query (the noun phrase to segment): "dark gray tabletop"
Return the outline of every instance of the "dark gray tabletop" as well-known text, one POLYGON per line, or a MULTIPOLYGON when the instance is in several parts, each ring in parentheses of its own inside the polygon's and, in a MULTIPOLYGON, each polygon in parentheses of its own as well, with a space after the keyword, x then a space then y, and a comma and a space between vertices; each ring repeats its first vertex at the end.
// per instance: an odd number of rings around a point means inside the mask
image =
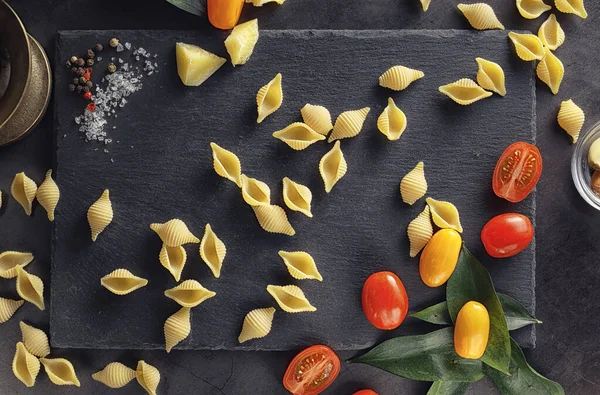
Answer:
MULTIPOLYGON (((561 383, 568 394, 600 394, 600 340, 598 335, 600 294, 597 287, 600 271, 596 263, 600 216, 579 197, 571 181, 570 158, 573 149, 568 138, 555 122, 560 101, 572 98, 587 112, 586 128, 600 119, 594 97, 600 93, 597 66, 600 62, 598 50, 600 4, 588 1, 587 7, 590 17, 586 20, 560 14, 559 19, 567 34, 566 42, 557 52, 567 70, 560 94, 554 97, 541 82, 537 90, 538 144, 544 158, 544 172, 538 186, 537 239, 537 316, 545 323, 538 328, 537 348, 527 352, 531 364, 543 374, 561 383)), ((163 352, 53 350, 53 356, 66 356, 77 366, 83 389, 54 387, 42 373, 35 389, 27 389, 13 377, 10 367, 15 344, 19 337, 18 321, 24 319, 47 329, 48 316, 26 304, 9 323, 0 326, 0 394, 102 394, 143 394, 134 384, 118 391, 94 384, 89 376, 109 362, 117 360, 133 366, 137 359, 144 359, 160 368, 163 375, 161 394, 285 394, 280 378, 294 353, 224 352, 173 352, 168 356, 163 352)), ((456 1, 434 0, 428 13, 421 13, 419 0, 289 0, 284 6, 249 10, 244 17, 260 16, 260 27, 270 29, 433 29, 470 28, 456 9, 456 1)), ((60 29, 205 29, 205 21, 180 11, 161 0, 143 1, 11 0, 29 30, 42 44, 53 59, 56 31, 60 29)), ((52 164, 52 119, 50 110, 48 116, 31 136, 12 146, 0 149, 0 187, 6 194, 14 174, 25 169, 39 180, 52 164)), ((49 281, 50 225, 41 214, 27 220, 19 210, 2 210, 0 220, 0 249, 6 247, 30 250, 36 255, 36 270, 49 281)), ((428 385, 397 378, 368 367, 354 365, 344 367, 339 379, 327 393, 344 395, 367 386, 383 395, 401 393, 425 393, 428 385)), ((500 18, 509 29, 529 29, 535 32, 546 17, 531 21, 522 20, 511 0, 488 0, 496 8, 500 18)), ((471 385, 471 394, 491 394, 495 391, 486 381, 471 385)), ((0 282, 0 296, 14 293, 11 282, 0 282)))

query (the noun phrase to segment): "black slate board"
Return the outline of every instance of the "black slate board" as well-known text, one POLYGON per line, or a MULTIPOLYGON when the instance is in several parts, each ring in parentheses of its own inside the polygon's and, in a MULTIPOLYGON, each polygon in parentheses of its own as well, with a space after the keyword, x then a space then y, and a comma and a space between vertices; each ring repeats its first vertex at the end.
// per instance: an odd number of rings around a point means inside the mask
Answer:
MULTIPOLYGON (((176 41, 192 42, 225 57, 221 35, 208 36, 182 31, 60 32, 57 45, 57 62, 113 35, 158 54, 160 73, 145 78, 143 90, 129 97, 129 103, 108 126, 112 144, 85 143, 72 118, 82 110, 82 100, 65 92, 71 75, 57 66, 56 87, 57 180, 62 191, 53 240, 51 311, 51 339, 53 347, 150 349, 164 347, 163 322, 179 308, 162 293, 177 284, 157 260, 161 241, 147 225, 180 216, 200 238, 207 221, 229 248, 220 280, 214 279, 197 254, 197 245, 187 246, 189 260, 182 279, 193 278, 218 294, 193 310, 193 333, 177 348, 206 349, 285 350, 322 342, 336 349, 363 349, 390 335, 414 333, 423 328, 410 318, 394 333, 382 333, 371 326, 361 312, 360 293, 363 282, 372 272, 389 269, 399 274, 409 292, 411 312, 442 300, 445 288, 429 289, 419 281, 417 259, 408 259, 407 223, 423 209, 423 199, 410 208, 399 200, 398 180, 420 160, 424 160, 430 196, 454 202, 460 210, 466 244, 488 265, 498 290, 512 295, 534 311, 535 242, 519 256, 496 263, 485 256, 478 235, 486 220, 501 212, 518 211, 535 219, 535 193, 517 206, 494 197, 489 184, 497 157, 513 140, 535 141, 535 83, 532 65, 516 59, 505 32, 439 31, 262 31, 255 53, 247 65, 235 68, 227 64, 199 88, 185 88, 177 78, 173 46, 176 41), (297 233, 295 237, 268 234, 259 227, 251 209, 244 203, 236 186, 213 173, 209 144, 212 140, 239 154, 244 172, 271 185, 273 202, 282 205, 281 180, 285 175, 312 188, 314 219, 288 212, 297 233), (332 146, 322 142, 297 153, 270 135, 300 118, 299 110, 306 102, 325 105, 334 117, 345 110, 371 106, 371 112, 359 137, 341 142, 350 170, 329 195, 325 194, 317 168, 318 161, 332 146), (275 304, 264 288, 269 284, 299 284, 319 311, 292 315, 277 311, 271 335, 239 346, 236 340, 246 311, 275 304), (495 96, 465 108, 437 92, 438 86, 465 77, 475 78, 477 55, 500 63, 506 72, 508 96, 495 96), (293 281, 277 254, 277 250, 306 250, 315 257, 325 282, 293 281), (284 99, 283 107, 260 125, 256 125, 255 93, 278 72, 283 73, 284 99), (110 189, 116 218, 95 244, 90 241, 86 210, 105 188, 110 189), (407 115, 410 126, 398 142, 389 142, 376 130, 376 120, 391 95, 407 115), (151 281, 148 286, 125 297, 114 296, 99 286, 99 278, 121 266, 151 281), (427 76, 403 92, 395 93, 377 86, 377 76, 396 63, 423 70, 427 76)), ((535 331, 529 328, 516 335, 524 346, 535 345, 535 331)), ((126 52, 117 55, 127 60, 126 52)))

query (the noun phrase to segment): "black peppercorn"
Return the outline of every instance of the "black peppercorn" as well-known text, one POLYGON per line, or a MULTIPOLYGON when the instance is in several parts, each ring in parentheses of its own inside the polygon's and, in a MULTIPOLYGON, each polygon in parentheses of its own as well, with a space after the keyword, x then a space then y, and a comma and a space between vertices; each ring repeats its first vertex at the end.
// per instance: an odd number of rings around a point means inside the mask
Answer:
POLYGON ((112 38, 109 42, 109 44, 111 47, 116 48, 118 46, 119 42, 120 41, 116 38, 112 38))
POLYGON ((88 59, 87 60, 86 62, 87 66, 93 66, 95 62, 94 63, 94 59, 90 59, 92 58, 88 59))
POLYGON ((79 84, 76 88, 77 93, 80 94, 82 93, 84 87, 80 85, 79 84))
POLYGON ((90 58, 90 59, 95 57, 95 53, 92 49, 88 49, 87 52, 87 57, 90 58))
POLYGON ((71 68, 72 67, 72 63, 68 60, 67 59, 66 63, 65 63, 67 68, 71 68))
POLYGON ((86 78, 82 76, 82 77, 79 78, 79 82, 82 84, 84 84, 88 81, 87 80, 86 78))
POLYGON ((114 73, 116 70, 116 65, 114 63, 110 63, 107 68, 109 73, 114 73))
POLYGON ((70 59, 71 64, 72 63, 76 63, 78 59, 76 56, 72 56, 70 59))
POLYGON ((78 70, 77 67, 76 68, 75 66, 71 68, 71 72, 75 74, 76 74, 78 70))
POLYGON ((96 52, 99 52, 103 50, 103 45, 99 43, 98 42, 95 46, 95 48, 94 48, 96 52))
POLYGON ((85 64, 85 60, 82 58, 78 58, 77 61, 77 65, 80 66, 84 66, 85 64))
POLYGON ((74 92, 76 88, 77 87, 73 84, 69 84, 69 90, 72 92, 74 92))
POLYGON ((72 82, 74 85, 78 85, 79 83, 79 78, 74 78, 72 82))
POLYGON ((88 88, 92 88, 93 87, 93 83, 92 81, 88 81, 87 80, 86 85, 88 88))
POLYGON ((83 76, 84 73, 85 75, 85 69, 81 68, 83 67, 78 67, 80 68, 77 68, 77 73, 75 73, 79 76, 83 76))
POLYGON ((86 86, 83 87, 83 92, 85 93, 90 92, 90 88, 86 86))

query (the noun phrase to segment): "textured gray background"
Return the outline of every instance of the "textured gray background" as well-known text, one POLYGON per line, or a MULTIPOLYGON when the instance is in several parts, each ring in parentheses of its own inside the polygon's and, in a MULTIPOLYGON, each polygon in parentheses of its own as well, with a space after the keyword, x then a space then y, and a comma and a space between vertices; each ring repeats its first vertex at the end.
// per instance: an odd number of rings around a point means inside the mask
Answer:
MULTIPOLYGON (((594 100, 600 90, 596 72, 600 57, 597 51, 599 5, 588 1, 589 19, 584 21, 572 16, 558 15, 567 33, 567 43, 556 52, 568 68, 560 95, 553 97, 544 85, 538 83, 538 143, 544 156, 544 170, 538 190, 537 259, 537 316, 545 322, 538 330, 538 347, 527 353, 530 363, 542 373, 562 383, 568 394, 599 394, 600 348, 597 334, 599 298, 597 285, 600 272, 596 264, 599 215, 580 199, 571 181, 569 164, 572 147, 554 120, 560 101, 572 97, 587 111, 589 127, 599 119, 594 100)), ((77 365, 85 390, 55 388, 42 374, 39 385, 33 390, 26 389, 11 375, 10 364, 18 336, 18 320, 25 319, 47 328, 48 316, 28 305, 18 312, 14 320, 2 326, 0 341, 0 394, 50 393, 55 394, 88 393, 143 394, 134 384, 121 390, 110 390, 91 381, 89 375, 110 361, 121 360, 131 365, 141 357, 161 368, 164 377, 161 392, 167 394, 228 394, 285 393, 279 381, 294 352, 261 353, 235 352, 174 352, 167 358, 164 353, 120 351, 73 351, 55 350, 53 354, 68 356, 77 365)), ((417 1, 409 0, 338 1, 306 0, 289 1, 282 7, 266 7, 262 10, 253 10, 248 16, 259 15, 262 28, 374 29, 469 28, 455 8, 457 2, 440 0, 433 3, 428 13, 423 14, 417 1)), ((116 1, 90 2, 71 0, 49 1, 21 0, 12 2, 29 29, 53 56, 57 29, 149 29, 205 28, 201 20, 183 13, 161 1, 116 1)), ((24 168, 39 180, 52 162, 52 118, 50 114, 35 133, 20 143, 0 150, 0 188, 6 191, 14 174, 24 168)), ((0 212, 2 244, 32 250, 39 258, 34 267, 45 279, 49 279, 50 226, 41 214, 25 221, 20 210, 9 207, 0 212)), ((345 367, 329 394, 349 394, 361 388, 370 387, 382 394, 425 393, 428 385, 394 377, 371 368, 355 365, 345 367)), ((502 0, 490 0, 507 28, 536 30, 544 20, 523 21, 512 4, 502 0)), ((491 394, 496 392, 483 380, 472 387, 471 394, 491 394)), ((15 291, 11 282, 0 282, 2 295, 11 294, 15 291)), ((341 353, 346 358, 352 353, 341 353)))

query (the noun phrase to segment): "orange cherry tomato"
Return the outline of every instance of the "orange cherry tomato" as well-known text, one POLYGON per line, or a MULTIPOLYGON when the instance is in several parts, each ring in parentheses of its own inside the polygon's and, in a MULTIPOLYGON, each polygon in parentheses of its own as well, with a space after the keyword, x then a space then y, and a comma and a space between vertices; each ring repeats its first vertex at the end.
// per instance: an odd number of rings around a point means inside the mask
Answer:
POLYGON ((238 23, 242 10, 244 4, 244 0, 208 0, 207 7, 208 18, 210 22, 214 27, 225 30, 233 28, 238 23))
POLYGON ((537 147, 531 144, 524 142, 516 142, 509 146, 500 157, 497 163, 494 171, 492 184, 494 192, 497 196, 505 199, 511 202, 519 202, 529 195, 539 180, 542 170, 542 157, 537 147))
POLYGON ((534 235, 534 231, 532 223, 526 216, 515 213, 508 213, 499 215, 491 219, 483 228, 481 234, 481 239, 488 254, 495 258, 505 258, 513 256, 521 252, 529 245, 532 240, 534 235))
POLYGON ((390 330, 397 328, 403 321, 407 315, 408 307, 408 298, 406 290, 400 278, 395 274, 391 272, 379 272, 373 274, 365 281, 362 292, 362 306, 365 315, 372 325, 379 329, 390 330))
POLYGON ((375 391, 368 389, 364 389, 366 390, 361 390, 354 393, 353 395, 378 395, 375 391))
POLYGON ((284 387, 290 392, 295 395, 316 395, 320 393, 330 386, 337 377, 340 370, 340 360, 333 350, 326 346, 322 345, 314 345, 300 352, 292 361, 285 372, 283 380, 284 387))

